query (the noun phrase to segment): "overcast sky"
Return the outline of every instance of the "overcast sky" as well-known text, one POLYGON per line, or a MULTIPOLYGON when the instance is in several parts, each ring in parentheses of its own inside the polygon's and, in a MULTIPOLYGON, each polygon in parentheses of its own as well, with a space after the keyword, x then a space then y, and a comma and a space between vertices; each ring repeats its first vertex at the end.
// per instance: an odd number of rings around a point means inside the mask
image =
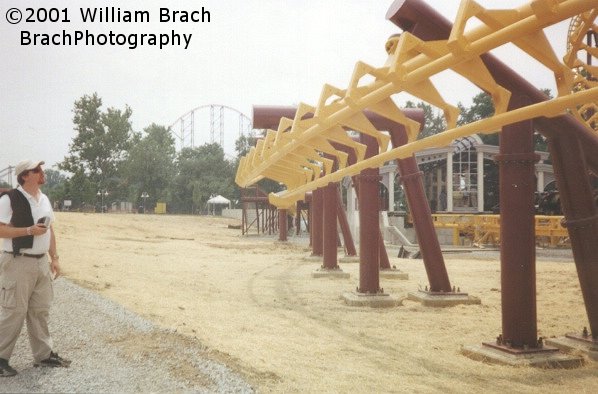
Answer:
MULTIPOLYGON (((346 89, 356 61, 361 60, 380 67, 386 58, 384 44, 389 36, 400 30, 384 17, 393 0, 207 0, 203 1, 189 0, 152 1, 144 0, 81 0, 76 2, 64 0, 2 0, 0 6, 0 170, 25 158, 45 159, 49 167, 62 160, 74 135, 72 119, 73 103, 83 95, 97 92, 106 107, 124 108, 127 104, 133 109, 133 130, 140 131, 152 123, 168 126, 190 110, 201 105, 218 104, 229 106, 250 116, 253 104, 292 105, 301 102, 316 104, 324 82, 346 89), (57 33, 86 29, 93 33, 168 33, 172 30, 192 36, 188 49, 170 46, 161 50, 155 47, 144 47, 133 50, 126 47, 92 46, 23 46, 20 42, 21 30, 33 33, 57 33), (150 23, 81 23, 79 7, 103 7, 107 4, 125 10, 149 11, 150 23), (6 12, 16 6, 28 17, 26 8, 41 5, 67 10, 70 23, 6 23, 6 12), (165 6, 172 10, 195 10, 202 6, 210 12, 211 23, 158 23, 159 8, 165 6)), ((509 47, 496 54, 539 87, 555 88, 552 75, 509 47)), ((455 104, 459 101, 467 105, 478 90, 462 80, 446 74, 434 79, 446 100, 455 104)), ((563 57, 566 40, 567 22, 548 30, 558 56, 563 57)), ((432 5, 453 21, 459 4, 458 0, 427 0, 432 5)), ((508 8, 525 4, 523 0, 478 0, 483 6, 508 8)), ((208 141, 208 134, 195 136, 196 145, 208 141)))

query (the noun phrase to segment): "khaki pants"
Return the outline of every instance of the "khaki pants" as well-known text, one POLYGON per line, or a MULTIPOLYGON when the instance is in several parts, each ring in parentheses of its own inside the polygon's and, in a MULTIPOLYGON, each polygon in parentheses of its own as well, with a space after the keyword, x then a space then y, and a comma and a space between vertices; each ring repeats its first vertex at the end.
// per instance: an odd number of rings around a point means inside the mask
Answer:
POLYGON ((8 360, 11 356, 26 318, 30 344, 35 362, 43 360, 49 357, 52 347, 52 341, 48 329, 49 311, 53 298, 52 276, 47 256, 39 258, 20 256, 14 258, 12 254, 0 253, 0 358, 8 360))

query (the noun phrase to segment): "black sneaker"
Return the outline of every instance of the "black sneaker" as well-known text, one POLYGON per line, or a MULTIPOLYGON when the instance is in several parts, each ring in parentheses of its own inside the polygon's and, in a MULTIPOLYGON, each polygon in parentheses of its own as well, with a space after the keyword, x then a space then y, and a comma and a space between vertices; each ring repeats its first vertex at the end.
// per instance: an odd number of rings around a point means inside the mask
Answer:
POLYGON ((18 372, 14 369, 8 364, 8 360, 1 358, 0 359, 0 377, 8 377, 16 375, 18 372))
POLYGON ((63 367, 67 368, 71 365, 71 361, 63 358, 58 355, 57 353, 51 352, 49 357, 46 359, 38 362, 33 365, 36 367, 44 366, 47 367, 63 367))

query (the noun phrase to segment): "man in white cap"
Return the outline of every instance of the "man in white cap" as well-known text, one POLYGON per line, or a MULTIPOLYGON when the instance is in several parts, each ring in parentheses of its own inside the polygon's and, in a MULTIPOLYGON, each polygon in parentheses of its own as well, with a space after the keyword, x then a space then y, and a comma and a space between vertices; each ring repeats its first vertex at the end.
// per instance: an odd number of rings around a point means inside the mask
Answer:
POLYGON ((60 274, 55 234, 52 228, 54 214, 48 197, 39 190, 45 182, 45 175, 42 167, 43 161, 26 160, 19 163, 15 170, 19 186, 0 196, 0 238, 4 238, 2 243, 0 257, 0 377, 14 376, 18 373, 8 363, 26 318, 27 328, 35 366, 68 367, 71 363, 52 351, 52 341, 48 329, 49 311, 53 298, 52 280, 60 274))

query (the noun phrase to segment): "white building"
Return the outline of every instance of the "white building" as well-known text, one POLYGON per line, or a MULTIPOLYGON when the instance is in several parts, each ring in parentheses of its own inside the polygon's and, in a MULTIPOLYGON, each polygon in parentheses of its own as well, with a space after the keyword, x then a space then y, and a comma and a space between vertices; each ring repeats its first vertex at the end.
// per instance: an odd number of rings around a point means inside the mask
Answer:
MULTIPOLYGON (((460 213, 471 213, 492 212, 492 208, 498 203, 498 166, 493 157, 499 153, 499 146, 484 144, 478 135, 474 135, 455 140, 450 146, 439 148, 432 148, 417 152, 415 156, 420 169, 424 174, 424 187, 428 201, 433 212, 460 213)), ((383 211, 405 211, 406 200, 403 193, 397 166, 393 161, 380 168, 381 181, 380 194, 380 204, 383 211)), ((549 152, 536 152, 540 157, 540 161, 535 164, 537 191, 543 191, 546 185, 555 179, 551 164, 546 163, 549 157, 549 152)), ((345 202, 352 230, 358 231, 358 204, 356 194, 348 177, 343 183, 345 202)))

